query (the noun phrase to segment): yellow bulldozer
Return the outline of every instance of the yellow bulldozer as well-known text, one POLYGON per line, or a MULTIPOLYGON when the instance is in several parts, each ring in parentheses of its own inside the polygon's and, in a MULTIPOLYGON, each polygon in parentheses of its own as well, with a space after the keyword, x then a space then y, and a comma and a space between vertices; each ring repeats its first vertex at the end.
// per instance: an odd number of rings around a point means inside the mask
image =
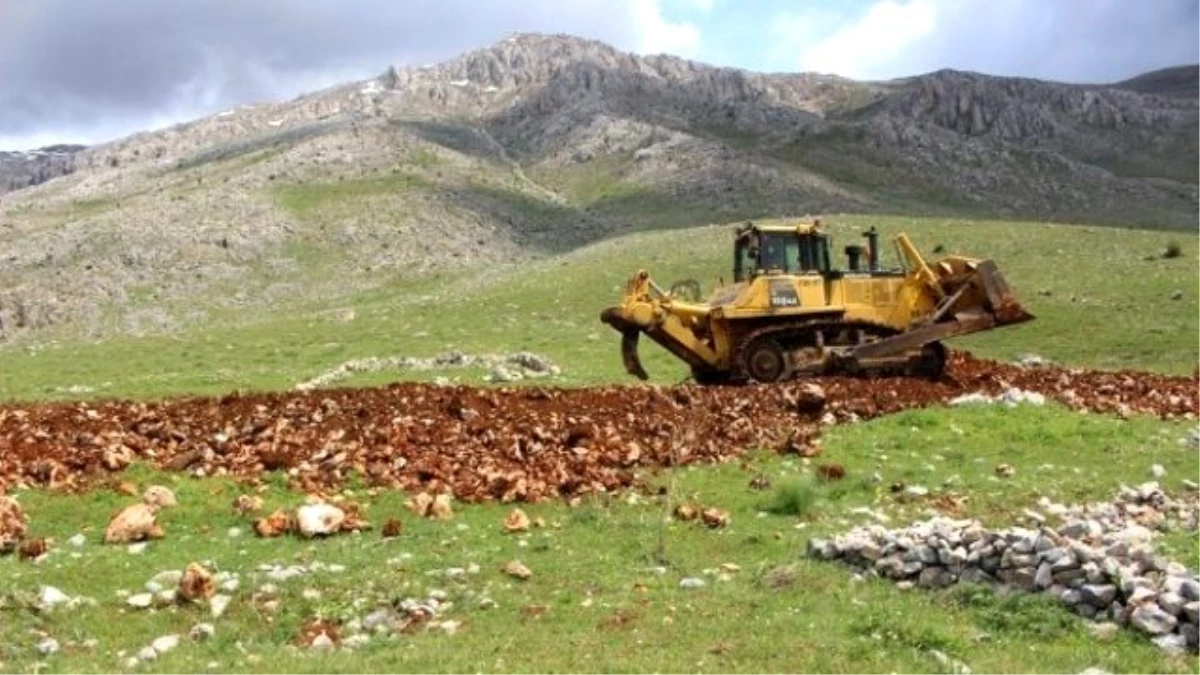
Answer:
POLYGON ((895 237, 899 267, 881 268, 876 228, 864 232, 865 243, 845 246, 846 269, 836 269, 831 261, 831 237, 817 221, 761 226, 750 221, 736 228, 734 239, 733 283, 716 288, 706 301, 701 300, 695 282, 677 284, 664 291, 644 269, 628 280, 621 303, 602 311, 601 320, 622 334, 622 359, 627 372, 643 380, 648 378, 636 351, 642 333, 689 365, 695 381, 702 384, 773 382, 819 374, 904 375, 938 378, 944 372, 947 356, 942 340, 1034 319, 1016 300, 994 261, 950 255, 928 264, 904 232, 895 237))

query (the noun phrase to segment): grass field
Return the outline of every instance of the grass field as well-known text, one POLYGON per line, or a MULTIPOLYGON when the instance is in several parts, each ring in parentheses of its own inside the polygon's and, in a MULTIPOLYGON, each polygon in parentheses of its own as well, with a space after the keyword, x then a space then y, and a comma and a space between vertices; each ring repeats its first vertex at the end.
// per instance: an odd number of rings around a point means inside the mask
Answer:
MULTIPOLYGON (((327 672, 614 672, 953 672, 939 653, 978 672, 1198 672, 1196 656, 1172 657, 1129 630, 1106 642, 1090 635, 1086 622, 1041 596, 999 596, 966 586, 936 592, 899 590, 885 581, 854 579, 850 568, 803 557, 808 537, 838 533, 867 520, 853 509, 868 506, 898 526, 933 513, 933 501, 944 492, 967 496, 962 512, 997 528, 1014 523, 1043 496, 1065 503, 1108 499, 1119 485, 1149 481, 1151 464, 1163 465, 1169 491, 1200 474, 1198 453, 1179 441, 1195 424, 1076 414, 1053 403, 1041 408, 972 406, 918 410, 826 430, 821 460, 845 464, 846 480, 818 483, 802 460, 751 448, 744 464, 645 473, 646 492, 524 507, 550 525, 521 536, 501 532, 505 505, 459 505, 451 522, 420 521, 402 507, 406 494, 351 488, 376 530, 314 542, 258 539, 229 505, 244 488, 222 479, 193 479, 137 467, 120 477, 143 487, 157 481, 177 491, 181 505, 160 515, 168 537, 137 553, 99 543, 108 516, 132 499, 106 489, 83 495, 19 492, 34 535, 54 538, 54 549, 40 565, 0 557, 0 671, 327 672), (461 622, 457 630, 372 638, 355 650, 316 655, 290 646, 304 621, 316 615, 348 626, 378 607, 437 589, 452 602, 442 618, 461 622), (197 560, 240 579, 226 615, 214 620, 203 606, 134 610, 124 600, 157 574, 197 560), (730 510, 732 524, 716 531, 665 517, 683 499, 730 510), (96 603, 42 614, 28 606, 45 584, 96 603), (131 666, 126 659, 166 633, 184 636, 181 645, 149 664, 131 666), (344 565, 344 571, 315 570, 286 581, 270 581, 261 565, 311 565, 344 565), (902 501, 886 489, 897 480, 930 488, 927 500, 902 501), (266 582, 279 586, 279 611, 269 612, 252 597, 266 582), (517 558, 535 573, 526 581, 511 580, 499 568, 517 558), (383 541, 377 528, 391 516, 405 522, 401 537, 383 541), (216 634, 203 643, 185 637, 196 622, 213 622, 216 634), (48 634, 62 651, 42 656, 35 647, 48 634), (771 490, 750 490, 747 483, 761 473, 771 478, 771 490), (998 479, 992 469, 1001 461, 1016 467, 1012 479, 998 479), (700 589, 680 587, 688 576, 706 581, 700 589), (79 532, 88 540, 78 548, 66 541, 79 532)), ((631 381, 621 370, 617 335, 598 321, 601 308, 617 300, 625 277, 645 267, 663 284, 693 276, 708 292, 729 267, 730 225, 637 234, 603 242, 531 265, 392 284, 332 308, 298 301, 258 316, 224 316, 179 335, 87 343, 62 332, 51 342, 0 347, 0 400, 164 396, 289 387, 352 358, 532 350, 548 356, 564 370, 552 383, 569 386, 631 381)), ((1182 234, 1046 224, 849 216, 830 218, 838 250, 871 224, 887 235, 906 230, 923 250, 993 257, 1037 321, 952 343, 986 357, 1011 360, 1030 352, 1068 365, 1190 374, 1198 361, 1197 239, 1182 234), (1180 257, 1156 258, 1172 240, 1180 242, 1180 257)), ((338 384, 366 384, 439 376, 482 382, 483 370, 368 373, 338 384)), ((1158 551, 1195 569, 1200 561, 1195 531, 1160 536, 1158 551)), ((682 380, 687 371, 665 352, 645 342, 642 359, 658 383, 682 380)), ((304 499, 272 474, 266 508, 296 506, 304 499)))
MULTIPOLYGON (((419 520, 402 506, 403 494, 355 490, 376 530, 314 542, 257 538, 229 505, 241 489, 230 481, 186 479, 138 468, 124 475, 143 488, 154 480, 174 488, 181 504, 160 516, 168 537, 139 554, 99 542, 106 516, 131 499, 106 490, 85 496, 21 495, 36 534, 55 537, 58 547, 38 567, 11 557, 0 561, 4 602, 0 627, 0 669, 10 672, 105 672, 125 669, 125 659, 163 634, 186 634, 199 621, 216 625, 210 642, 188 641, 140 669, 158 672, 457 672, 490 671, 581 672, 947 672, 932 650, 963 662, 976 672, 1078 672, 1093 666, 1112 672, 1196 672, 1195 657, 1171 657, 1131 632, 1104 643, 1091 636, 1084 621, 1042 597, 1000 597, 963 587, 936 592, 898 590, 883 580, 852 580, 852 569, 803 557, 807 537, 838 532, 867 519, 851 510, 865 505, 900 523, 923 516, 941 492, 970 495, 964 512, 1001 527, 1044 495, 1063 502, 1107 499, 1122 481, 1148 477, 1151 462, 1166 466, 1170 485, 1199 471, 1196 452, 1177 445, 1185 425, 1078 415, 1057 407, 1020 409, 985 406, 909 412, 829 431, 822 459, 846 465, 846 480, 820 484, 797 458, 754 451, 744 467, 733 464, 644 475, 648 488, 668 486, 668 497, 633 495, 593 499, 574 507, 549 503, 525 507, 531 518, 543 517, 549 527, 505 535, 500 525, 509 506, 459 506, 451 522, 419 520), (422 598, 437 588, 453 603, 442 618, 462 623, 453 635, 439 630, 372 639, 354 651, 315 655, 289 646, 304 621, 318 615, 346 626, 377 608, 409 597, 422 598), (197 560, 238 577, 227 614, 214 620, 203 605, 134 611, 119 592, 138 593, 153 576, 197 560), (675 503, 686 501, 730 510, 732 523, 719 531, 664 518, 675 503), (45 584, 97 604, 41 614, 21 606, 45 584), (344 565, 344 572, 317 571, 273 583, 259 565, 312 565, 344 565), (800 514, 770 513, 771 504, 796 480, 809 495, 800 514), (899 480, 930 487, 929 501, 901 502, 885 486, 899 480), (280 588, 278 612, 268 613, 252 597, 267 582, 280 588), (526 582, 509 578, 499 569, 516 558, 534 571, 526 582), (62 652, 44 658, 34 650, 43 632, 60 641, 62 652), (377 528, 393 516, 406 525, 399 539, 383 540, 377 528), (1001 460, 1017 468, 1011 480, 998 480, 992 469, 1001 460), (751 491, 748 481, 764 473, 775 488, 751 491), (88 541, 78 549, 65 541, 81 531, 88 541), (687 576, 705 580, 702 588, 680 587, 687 576)), ((271 479, 265 508, 296 506, 302 498, 271 479)), ((1196 544, 1159 547, 1195 568, 1196 544)))

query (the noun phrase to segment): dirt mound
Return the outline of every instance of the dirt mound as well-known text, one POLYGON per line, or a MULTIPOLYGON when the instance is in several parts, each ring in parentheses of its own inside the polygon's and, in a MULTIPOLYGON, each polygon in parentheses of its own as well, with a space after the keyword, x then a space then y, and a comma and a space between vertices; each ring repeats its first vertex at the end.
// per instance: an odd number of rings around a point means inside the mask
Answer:
POLYGON ((967 393, 999 394, 1014 388, 1037 392, 1077 409, 1194 418, 1198 411, 1197 378, 1127 372, 1107 373, 1049 368, 1025 369, 955 354, 944 380, 826 378, 819 381, 827 401, 821 410, 795 404, 810 393, 804 384, 737 387, 678 387, 614 386, 581 389, 525 388, 478 388, 408 383, 372 388, 173 399, 154 403, 123 401, 0 407, 0 479, 7 485, 25 484, 67 489, 87 489, 134 459, 194 474, 256 478, 269 471, 284 470, 298 488, 315 490, 340 484, 352 471, 374 485, 452 494, 460 501, 532 501, 628 487, 635 482, 634 468, 732 461, 748 446, 776 447, 790 435, 815 436, 822 416, 869 418, 903 409, 942 403, 967 393))

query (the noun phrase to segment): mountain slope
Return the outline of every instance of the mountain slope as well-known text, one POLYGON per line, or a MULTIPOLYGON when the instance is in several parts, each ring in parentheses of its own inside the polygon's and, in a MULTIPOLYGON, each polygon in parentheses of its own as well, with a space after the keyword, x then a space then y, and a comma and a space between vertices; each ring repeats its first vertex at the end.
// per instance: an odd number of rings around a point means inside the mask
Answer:
POLYGON ((398 278, 413 279, 515 263, 634 229, 811 213, 898 211, 950 215, 973 214, 1175 227, 1192 226, 1196 220, 1197 101, 1181 97, 945 71, 889 82, 862 82, 811 74, 756 74, 664 56, 638 57, 597 42, 564 36, 519 35, 436 66, 400 69, 282 102, 236 108, 210 117, 70 153, 71 173, 4 196, 0 208, 0 246, 7 256, 0 274, 0 337, 68 321, 92 333, 158 331, 219 312, 298 302, 321 303, 398 278))
POLYGON ((1161 69, 1142 74, 1114 84, 1115 88, 1126 89, 1142 93, 1181 97, 1195 99, 1200 91, 1200 66, 1193 65, 1161 69))

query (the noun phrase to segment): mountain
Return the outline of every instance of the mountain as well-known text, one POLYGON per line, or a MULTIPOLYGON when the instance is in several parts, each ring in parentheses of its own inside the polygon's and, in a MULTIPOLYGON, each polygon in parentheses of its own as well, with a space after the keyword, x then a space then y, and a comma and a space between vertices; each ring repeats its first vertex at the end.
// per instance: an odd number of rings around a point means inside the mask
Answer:
POLYGON ((1193 227, 1197 217, 1197 99, 1177 94, 1182 77, 1145 76, 1104 88, 945 70, 892 81, 864 82, 810 73, 768 74, 712 66, 669 56, 636 56, 595 41, 559 35, 521 34, 432 67, 387 69, 380 76, 273 103, 243 106, 184 124, 66 153, 65 175, 0 196, 0 337, 66 321, 95 333, 161 330, 217 312, 302 300, 316 302, 399 278, 414 279, 514 262, 565 250, 633 229, 724 222, 750 217, 845 212, 894 212, 1065 220, 1152 227, 1193 227))

